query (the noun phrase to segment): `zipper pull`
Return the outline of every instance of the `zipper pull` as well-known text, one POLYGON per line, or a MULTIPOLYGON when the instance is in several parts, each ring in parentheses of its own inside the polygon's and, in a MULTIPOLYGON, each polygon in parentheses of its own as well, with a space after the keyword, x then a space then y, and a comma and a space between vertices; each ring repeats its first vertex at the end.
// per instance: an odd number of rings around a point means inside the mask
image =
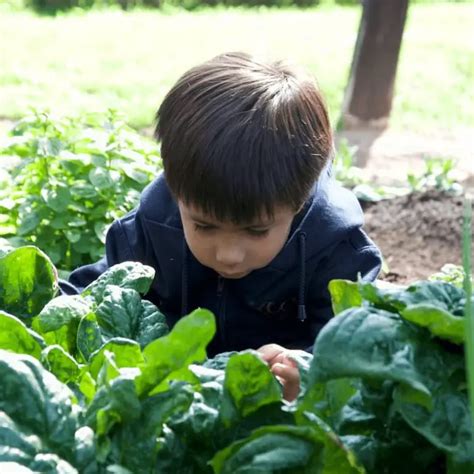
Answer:
POLYGON ((298 308, 298 318, 300 322, 304 322, 305 321, 307 316, 306 315, 305 305, 299 305, 298 308))

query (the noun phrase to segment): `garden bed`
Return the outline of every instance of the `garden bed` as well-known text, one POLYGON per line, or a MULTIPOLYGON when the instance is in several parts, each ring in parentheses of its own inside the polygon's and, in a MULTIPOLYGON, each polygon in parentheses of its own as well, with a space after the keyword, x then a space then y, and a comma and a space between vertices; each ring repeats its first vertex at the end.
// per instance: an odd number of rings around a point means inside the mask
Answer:
POLYGON ((399 283, 406 283, 425 278, 441 269, 444 264, 448 263, 461 264, 462 197, 452 195, 434 190, 430 190, 375 203, 364 204, 366 224, 365 228, 367 232, 380 248, 389 270, 381 276, 385 279, 399 283))

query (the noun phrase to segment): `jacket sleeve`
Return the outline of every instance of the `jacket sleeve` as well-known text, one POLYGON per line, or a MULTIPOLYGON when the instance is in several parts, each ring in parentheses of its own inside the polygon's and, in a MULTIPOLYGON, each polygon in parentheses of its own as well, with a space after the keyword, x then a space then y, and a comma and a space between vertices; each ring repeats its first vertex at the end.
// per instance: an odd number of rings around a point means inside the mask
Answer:
POLYGON ((125 261, 137 259, 130 244, 130 237, 124 230, 123 221, 127 222, 127 228, 134 229, 139 225, 139 219, 135 210, 122 219, 114 221, 107 233, 106 239, 105 250, 106 255, 97 262, 93 264, 85 265, 74 270, 69 277, 69 285, 64 284, 64 282, 60 282, 60 288, 63 293, 70 294, 72 293, 70 286, 75 287, 79 293, 88 285, 94 281, 109 268, 114 265, 125 261))
POLYGON ((313 352, 314 340, 321 329, 333 316, 330 294, 328 288, 329 282, 334 279, 344 279, 357 281, 359 275, 364 281, 374 281, 379 274, 382 264, 382 256, 380 251, 361 229, 354 229, 347 238, 336 245, 332 251, 322 259, 310 281, 306 298, 306 305, 312 340, 311 346, 306 348, 306 352, 313 352))

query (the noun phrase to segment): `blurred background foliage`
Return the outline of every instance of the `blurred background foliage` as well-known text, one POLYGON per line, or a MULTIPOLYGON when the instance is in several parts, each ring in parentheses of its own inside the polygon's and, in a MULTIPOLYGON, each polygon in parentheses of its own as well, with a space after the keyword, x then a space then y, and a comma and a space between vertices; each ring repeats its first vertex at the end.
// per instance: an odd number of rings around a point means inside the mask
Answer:
MULTIPOLYGON (((59 11, 63 11, 75 8, 84 9, 117 6, 126 10, 139 7, 152 8, 158 8, 175 7, 190 10, 215 6, 217 5, 227 7, 233 6, 254 7, 264 6, 271 7, 312 7, 320 5, 329 5, 333 4, 342 5, 355 5, 361 3, 361 0, 2 0, 3 4, 13 9, 31 8, 39 12, 52 13, 59 11)), ((438 3, 442 2, 460 3, 465 2, 470 0, 411 0, 411 3, 438 3)))
MULTIPOLYGON (((246 51, 271 59, 289 58, 315 77, 326 99, 333 125, 338 122, 363 7, 355 0, 349 5, 341 5, 339 0, 322 0, 311 8, 225 6, 221 4, 191 11, 167 5, 177 0, 164 0, 162 9, 137 7, 125 12, 117 5, 107 6, 104 0, 98 0, 93 8, 75 8, 53 15, 39 14, 30 8, 20 8, 20 2, 33 0, 5 0, 0 1, 0 133, 32 110, 50 110, 59 115, 71 115, 115 109, 124 112, 133 128, 149 132, 157 108, 166 93, 185 70, 224 51, 246 51)), ((390 127, 414 131, 430 129, 445 131, 474 125, 474 88, 474 45, 473 40, 474 2, 411 0, 398 68, 390 127)), ((93 0, 66 0, 76 2, 93 0)))

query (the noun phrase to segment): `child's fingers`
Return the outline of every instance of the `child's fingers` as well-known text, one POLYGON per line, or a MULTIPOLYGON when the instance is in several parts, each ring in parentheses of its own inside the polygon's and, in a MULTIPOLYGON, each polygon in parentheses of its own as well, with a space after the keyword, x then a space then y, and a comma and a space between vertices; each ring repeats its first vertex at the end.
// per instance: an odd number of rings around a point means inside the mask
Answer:
POLYGON ((277 363, 272 366, 271 370, 277 379, 283 386, 283 395, 284 399, 290 402, 296 399, 299 393, 299 387, 300 389, 299 381, 300 383, 299 373, 297 368, 282 364, 277 363))
POLYGON ((287 383, 299 383, 299 373, 297 368, 279 363, 275 363, 271 368, 272 373, 276 376, 281 378, 287 383))
POLYGON ((278 356, 285 351, 285 348, 276 344, 269 344, 262 346, 258 349, 257 350, 260 354, 263 360, 269 364, 271 365, 274 363, 274 359, 278 356))

